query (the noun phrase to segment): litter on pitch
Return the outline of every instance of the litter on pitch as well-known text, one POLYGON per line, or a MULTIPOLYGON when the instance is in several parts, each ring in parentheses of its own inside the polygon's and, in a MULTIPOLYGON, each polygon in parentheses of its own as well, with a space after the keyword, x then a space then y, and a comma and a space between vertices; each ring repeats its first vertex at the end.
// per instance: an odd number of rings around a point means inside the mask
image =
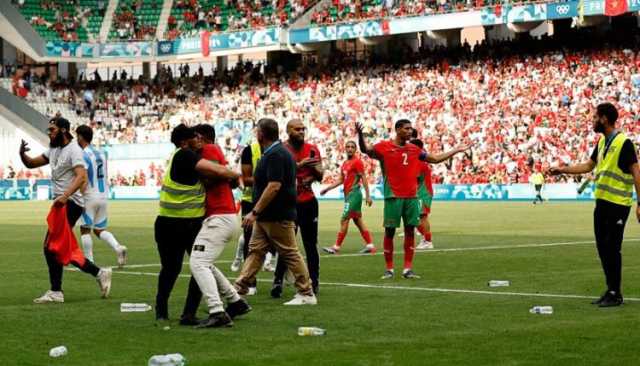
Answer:
POLYGON ((61 357, 67 355, 68 351, 66 347, 63 345, 61 346, 55 347, 50 350, 49 352, 49 356, 54 358, 61 357))
POLYGON ((506 280, 491 280, 488 282, 488 286, 491 287, 506 287, 510 286, 510 281, 506 280))
POLYGON ((553 307, 551 306, 533 306, 529 311, 530 313, 535 314, 541 314, 548 315, 553 314, 553 307))
POLYGON ((123 312, 144 312, 152 310, 151 306, 145 303, 121 303, 120 307, 120 311, 123 312))
POLYGON ((187 361, 185 357, 179 353, 173 353, 175 354, 159 355, 155 355, 150 358, 148 362, 148 366, 184 366, 187 361))

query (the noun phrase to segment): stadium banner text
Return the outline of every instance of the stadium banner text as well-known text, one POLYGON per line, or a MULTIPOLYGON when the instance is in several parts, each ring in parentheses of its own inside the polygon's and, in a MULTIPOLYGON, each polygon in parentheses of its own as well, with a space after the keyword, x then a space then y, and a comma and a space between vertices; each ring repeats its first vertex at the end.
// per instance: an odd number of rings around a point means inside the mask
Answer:
MULTIPOLYGON (((279 40, 280 28, 270 28, 262 30, 215 34, 211 34, 209 38, 209 50, 214 51, 255 47, 261 47, 275 45, 279 44, 279 40)), ((179 39, 171 41, 159 41, 157 47, 157 56, 179 55, 201 53, 202 49, 200 36, 191 38, 179 39)))
MULTIPOLYGON (((532 185, 525 184, 500 185, 496 184, 435 184, 434 189, 434 199, 441 201, 504 201, 533 200, 536 194, 532 185)), ((0 181, 0 200, 23 200, 38 199, 43 200, 52 198, 51 193, 51 183, 48 179, 28 180, 5 179, 0 181)), ((542 198, 552 200, 594 200, 593 183, 580 194, 577 193, 578 185, 574 183, 546 184, 542 191, 542 198)), ((117 200, 157 200, 159 196, 159 186, 114 186, 110 188, 109 198, 117 200)), ((342 188, 335 189, 322 196, 318 193, 327 185, 314 185, 313 189, 319 200, 340 200, 344 198, 342 188)), ((371 197, 377 200, 383 199, 383 185, 373 183, 370 187, 371 197)))

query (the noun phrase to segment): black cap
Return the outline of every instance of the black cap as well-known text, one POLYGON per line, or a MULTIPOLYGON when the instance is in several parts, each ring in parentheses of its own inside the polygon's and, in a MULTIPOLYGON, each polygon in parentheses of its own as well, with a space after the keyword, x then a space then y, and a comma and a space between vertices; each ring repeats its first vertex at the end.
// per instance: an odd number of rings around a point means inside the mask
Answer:
POLYGON ((179 124, 172 130, 171 137, 171 141, 177 148, 185 140, 195 138, 195 131, 191 128, 188 127, 184 124, 179 124))
POLYGON ((49 122, 51 124, 55 124, 58 128, 63 129, 63 128, 67 130, 68 131, 70 131, 70 123, 67 119, 60 117, 56 118, 52 118, 49 122))

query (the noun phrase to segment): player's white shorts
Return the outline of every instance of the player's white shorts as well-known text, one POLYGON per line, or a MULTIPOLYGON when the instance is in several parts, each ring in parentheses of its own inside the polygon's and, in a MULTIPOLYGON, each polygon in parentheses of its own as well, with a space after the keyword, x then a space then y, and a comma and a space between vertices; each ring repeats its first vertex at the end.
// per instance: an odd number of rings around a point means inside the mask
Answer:
POLYGON ((107 200, 97 199, 99 200, 88 200, 86 201, 84 210, 82 214, 82 221, 81 226, 86 228, 105 229, 107 226, 107 200))

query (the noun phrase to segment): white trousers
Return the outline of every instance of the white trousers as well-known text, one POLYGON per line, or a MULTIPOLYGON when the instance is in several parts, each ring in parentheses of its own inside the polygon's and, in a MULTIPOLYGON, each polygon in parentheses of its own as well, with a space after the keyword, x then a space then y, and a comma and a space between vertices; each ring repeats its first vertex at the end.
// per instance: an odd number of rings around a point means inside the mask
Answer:
POLYGON ((224 305, 221 296, 229 302, 234 302, 240 300, 238 293, 229 281, 224 275, 214 264, 214 263, 223 251, 225 247, 239 227, 236 214, 229 214, 227 215, 213 215, 204 220, 202 227, 195 240, 190 257, 190 269, 202 292, 210 314, 224 311, 224 305))

